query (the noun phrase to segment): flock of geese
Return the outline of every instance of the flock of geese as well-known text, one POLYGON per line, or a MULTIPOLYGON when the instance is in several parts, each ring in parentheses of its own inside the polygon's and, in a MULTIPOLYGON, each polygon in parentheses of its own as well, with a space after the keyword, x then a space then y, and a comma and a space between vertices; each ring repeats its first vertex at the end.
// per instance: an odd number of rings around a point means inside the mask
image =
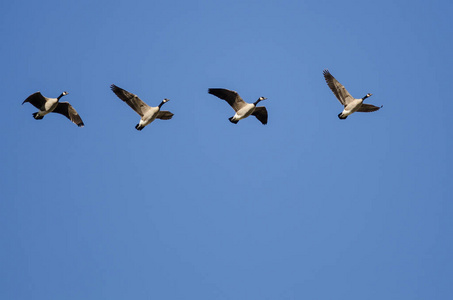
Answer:
MULTIPOLYGON (((264 97, 261 97, 253 103, 248 103, 243 100, 237 92, 231 90, 219 88, 209 88, 208 93, 226 101, 235 110, 235 115, 229 118, 229 121, 236 124, 241 120, 252 115, 256 117, 262 124, 267 124, 268 118, 268 113, 266 107, 262 106, 257 106, 259 102, 268 99, 264 97)), ((158 106, 154 107, 148 105, 137 96, 113 84, 112 83, 111 89, 117 96, 139 114, 141 118, 135 128, 140 131, 156 119, 167 120, 171 119, 174 114, 168 111, 161 110, 162 105, 170 100, 165 98, 158 106)), ((60 98, 68 94, 65 90, 61 95, 56 98, 50 98, 44 97, 39 91, 31 95, 21 104, 28 102, 40 110, 32 115, 37 120, 43 119, 45 115, 52 112, 61 114, 80 127, 84 126, 82 119, 70 103, 66 102, 60 102, 60 98)), ((324 70, 323 74, 327 84, 337 98, 344 107, 343 111, 337 116, 341 119, 345 119, 354 112, 371 112, 379 110, 381 107, 363 103, 363 101, 372 95, 369 93, 362 98, 357 99, 351 96, 344 86, 333 77, 328 70, 324 70)))

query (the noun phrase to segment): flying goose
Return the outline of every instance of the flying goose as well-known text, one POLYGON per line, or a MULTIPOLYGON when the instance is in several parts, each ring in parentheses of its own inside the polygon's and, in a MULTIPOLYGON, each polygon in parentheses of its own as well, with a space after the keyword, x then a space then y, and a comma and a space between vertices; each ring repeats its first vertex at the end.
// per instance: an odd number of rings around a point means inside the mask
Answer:
POLYGON ((40 110, 37 112, 33 113, 33 117, 37 120, 43 119, 44 116, 49 113, 52 112, 61 114, 65 116, 79 127, 83 127, 84 124, 81 118, 75 109, 67 102, 58 102, 63 97, 69 93, 65 91, 57 98, 50 98, 44 97, 39 91, 29 96, 26 100, 23 101, 22 105, 27 102, 31 103, 34 106, 40 110))
POLYGON ((234 116, 229 118, 229 121, 235 124, 237 124, 239 120, 243 119, 253 114, 263 125, 267 124, 268 118, 268 114, 266 109, 263 105, 258 107, 256 106, 260 101, 268 99, 264 97, 260 97, 256 102, 252 103, 248 103, 243 100, 236 91, 226 89, 216 88, 209 88, 208 93, 216 96, 221 99, 226 100, 228 103, 236 112, 234 116))
POLYGON ((165 98, 157 107, 151 107, 142 101, 138 96, 127 91, 112 84, 111 87, 112 91, 122 100, 127 104, 136 112, 141 116, 140 122, 134 127, 140 131, 146 126, 155 120, 156 118, 164 120, 168 120, 172 118, 174 114, 168 111, 161 111, 160 109, 162 105, 170 100, 165 98))
POLYGON ((325 80, 332 91, 340 102, 344 107, 344 110, 337 116, 341 119, 346 119, 350 115, 355 112, 371 112, 379 110, 383 106, 379 107, 369 104, 365 104, 362 102, 373 94, 369 93, 360 99, 356 99, 352 97, 342 84, 341 84, 332 76, 328 70, 324 70, 323 72, 325 80))

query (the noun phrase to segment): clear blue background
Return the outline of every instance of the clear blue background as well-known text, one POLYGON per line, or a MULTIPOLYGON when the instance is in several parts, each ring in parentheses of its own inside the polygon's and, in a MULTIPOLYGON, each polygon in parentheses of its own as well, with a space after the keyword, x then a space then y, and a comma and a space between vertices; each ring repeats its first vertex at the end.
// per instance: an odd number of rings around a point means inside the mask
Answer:
POLYGON ((449 1, 322 1, 182 1, 2 1, 0 8, 2 113, 0 118, 1 158, 0 187, 0 299, 449 299, 453 293, 452 231, 452 119, 451 72, 453 3, 449 1), (211 86, 236 90, 249 103, 264 95, 270 121, 265 127, 252 117, 233 125, 227 120, 234 112, 224 101, 206 93, 211 86), (37 91, 54 98, 65 90, 70 94, 63 99, 72 103, 87 125, 82 129, 54 113, 37 122, 30 115, 37 110, 29 104, 20 105, 27 96, 37 91), (132 92, 154 107, 165 97, 172 100, 163 107, 175 114, 172 121, 156 121, 139 133, 134 128, 140 117, 109 90, 112 83, 132 92), (371 114, 355 114, 342 121, 336 116, 343 109, 325 83, 321 70, 327 68, 357 98, 373 92, 368 102, 385 108, 371 114))

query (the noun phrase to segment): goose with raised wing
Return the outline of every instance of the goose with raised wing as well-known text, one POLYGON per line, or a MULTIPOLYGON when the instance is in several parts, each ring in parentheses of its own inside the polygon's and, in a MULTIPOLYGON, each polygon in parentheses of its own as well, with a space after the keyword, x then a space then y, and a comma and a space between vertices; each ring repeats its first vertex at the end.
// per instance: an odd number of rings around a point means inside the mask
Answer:
POLYGON ((268 99, 264 97, 261 97, 253 103, 248 103, 243 100, 236 91, 220 88, 209 88, 208 93, 216 96, 221 99, 225 100, 236 112, 234 116, 229 118, 229 121, 236 124, 242 119, 246 118, 251 115, 255 116, 263 125, 267 124, 268 118, 268 113, 266 107, 262 106, 256 106, 259 102, 268 99))
POLYGON ((141 131, 144 127, 148 125, 156 119, 168 120, 172 118, 174 114, 168 111, 164 111, 160 110, 163 104, 171 100, 165 98, 157 107, 151 107, 141 100, 138 96, 127 91, 113 84, 111 86, 112 91, 122 100, 127 104, 137 113, 141 116, 139 123, 134 127, 138 130, 141 131))
POLYGON ((28 102, 40 110, 37 112, 33 113, 33 117, 37 120, 43 119, 45 115, 51 112, 57 113, 61 114, 65 116, 71 121, 80 127, 85 126, 81 118, 75 109, 67 102, 59 102, 60 99, 68 94, 65 90, 61 95, 56 98, 49 98, 45 97, 38 91, 27 98, 22 104, 28 102))
POLYGON ((339 83, 331 74, 328 70, 324 70, 323 74, 328 86, 332 91, 336 97, 344 107, 344 110, 337 116, 341 119, 346 119, 350 115, 355 112, 371 112, 379 110, 383 106, 379 107, 369 104, 365 104, 362 102, 373 94, 369 93, 362 98, 356 99, 352 97, 342 84, 339 83))

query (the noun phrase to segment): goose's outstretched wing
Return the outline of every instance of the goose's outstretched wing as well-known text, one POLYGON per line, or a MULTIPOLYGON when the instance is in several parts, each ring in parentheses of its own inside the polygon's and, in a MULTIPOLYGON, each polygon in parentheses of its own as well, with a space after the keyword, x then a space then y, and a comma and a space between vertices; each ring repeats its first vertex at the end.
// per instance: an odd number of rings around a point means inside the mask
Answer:
POLYGON ((323 73, 325 79, 329 87, 340 102, 342 105, 346 106, 351 102, 354 100, 354 99, 345 88, 342 84, 337 81, 330 73, 328 70, 324 70, 323 73))
POLYGON ((72 106, 72 105, 67 102, 59 102, 57 106, 53 111, 53 112, 61 114, 65 116, 79 127, 83 127, 85 125, 84 124, 81 118, 77 112, 72 106))
POLYGON ((253 113, 251 114, 253 115, 264 125, 266 125, 268 120, 268 113, 266 108, 262 106, 263 107, 256 107, 253 113))
POLYGON ((356 111, 359 112, 373 112, 379 110, 383 106, 379 107, 369 104, 362 104, 360 108, 356 111))
POLYGON ((168 120, 172 118, 174 114, 168 111, 159 111, 156 117, 156 118, 164 120, 168 120))
POLYGON ((116 85, 112 84, 111 87, 112 91, 122 100, 127 103, 130 107, 142 117, 143 117, 145 113, 149 110, 150 107, 145 103, 136 95, 116 86, 116 85))
POLYGON ((239 95, 237 92, 231 90, 219 88, 210 88, 207 93, 214 95, 223 100, 227 101, 230 106, 236 111, 240 110, 243 107, 247 104, 239 95))
POLYGON ((37 92, 27 97, 27 99, 23 101, 22 105, 27 102, 31 103, 34 106, 39 109, 41 109, 46 102, 46 98, 39 92, 37 92))

